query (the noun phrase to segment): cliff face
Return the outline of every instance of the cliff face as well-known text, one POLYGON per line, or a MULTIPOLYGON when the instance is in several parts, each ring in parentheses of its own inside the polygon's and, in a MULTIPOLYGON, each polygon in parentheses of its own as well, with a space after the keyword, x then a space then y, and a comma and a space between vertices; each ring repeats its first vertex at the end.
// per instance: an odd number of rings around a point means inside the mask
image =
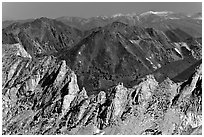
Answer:
POLYGON ((69 68, 64 60, 59 60, 55 57, 51 56, 45 56, 34 58, 25 50, 19 45, 3 45, 2 82, 2 120, 3 124, 2 129, 3 134, 110 134, 197 134, 201 134, 202 130, 202 72, 201 65, 188 80, 179 83, 175 83, 168 78, 159 84, 156 80, 153 75, 149 75, 142 79, 140 83, 130 88, 126 87, 121 83, 114 87, 110 88, 105 92, 101 90, 95 95, 88 96, 85 88, 79 89, 77 82, 77 77, 71 69, 69 68))

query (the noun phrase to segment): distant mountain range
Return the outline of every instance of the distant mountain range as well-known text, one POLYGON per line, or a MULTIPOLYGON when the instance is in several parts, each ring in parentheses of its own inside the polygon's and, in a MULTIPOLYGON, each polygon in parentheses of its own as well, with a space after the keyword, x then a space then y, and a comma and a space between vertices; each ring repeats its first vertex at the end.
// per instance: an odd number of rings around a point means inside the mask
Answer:
MULTIPOLYGON (((199 21, 197 22, 201 22, 198 20, 202 20, 202 13, 196 13, 191 15, 187 15, 183 13, 176 13, 169 11, 153 12, 155 11, 150 11, 140 14, 133 13, 131 14, 117 14, 110 16, 100 16, 88 18, 77 17, 63 16, 55 19, 62 22, 68 25, 72 26, 72 25, 78 28, 85 30, 91 29, 97 27, 101 27, 106 25, 110 23, 115 21, 119 21, 125 23, 127 23, 131 25, 136 25, 140 23, 142 24, 145 18, 149 20, 145 20, 147 21, 151 21, 148 23, 155 22, 160 20, 183 19, 193 19, 199 21), (154 17, 154 21, 153 19, 154 17)), ((32 21, 35 19, 28 19, 24 20, 7 20, 2 22, 2 27, 4 28, 10 25, 15 22, 23 23, 32 21)))

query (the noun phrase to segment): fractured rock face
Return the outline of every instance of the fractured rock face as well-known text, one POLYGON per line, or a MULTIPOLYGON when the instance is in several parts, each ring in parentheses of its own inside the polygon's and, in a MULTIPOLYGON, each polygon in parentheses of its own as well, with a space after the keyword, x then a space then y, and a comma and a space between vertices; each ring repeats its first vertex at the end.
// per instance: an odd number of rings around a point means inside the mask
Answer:
POLYGON ((126 89, 123 85, 119 85, 117 86, 116 87, 116 92, 114 100, 115 111, 114 115, 116 116, 120 116, 123 111, 126 104, 128 92, 127 94, 128 91, 127 88, 126 89))
POLYGON ((69 108, 70 104, 73 100, 75 97, 77 93, 78 91, 79 93, 79 89, 77 84, 76 75, 73 73, 71 73, 71 79, 68 86, 68 91, 67 89, 68 92, 66 96, 65 94, 63 105, 63 109, 67 110, 69 108))
MULTIPOLYGON (((57 62, 52 56, 43 58, 45 64, 36 64, 35 67, 42 67, 40 72, 35 72, 40 80, 35 81, 33 85, 32 83, 31 75, 24 83, 14 86, 15 82, 13 84, 8 81, 3 90, 3 134, 192 134, 200 134, 200 126, 202 126, 201 105, 201 88, 199 88, 199 83, 201 79, 201 74, 199 70, 186 82, 176 84, 169 79, 159 84, 152 75, 148 76, 140 83, 132 88, 127 88, 122 85, 124 84, 118 84, 115 88, 111 89, 109 94, 102 91, 97 94, 88 97, 85 89, 80 90, 78 87, 76 75, 68 68, 67 68, 64 61, 57 62), (49 69, 44 69, 49 66, 49 69)), ((20 72, 18 76, 19 77, 23 76, 23 72, 20 72)))
MULTIPOLYGON (((77 82, 77 77, 72 70, 70 70, 65 61, 61 61, 51 56, 44 56, 35 60, 26 56, 18 56, 18 54, 12 54, 14 56, 8 56, 8 52, 4 52, 3 57, 3 71, 2 110, 3 134, 126 134, 154 134, 201 134, 202 124, 202 90, 201 86, 202 80, 202 71, 201 66, 197 68, 194 74, 187 80, 183 82, 177 83, 167 79, 160 83, 156 81, 153 75, 149 75, 142 79, 140 83, 131 88, 127 88, 121 83, 114 87, 110 88, 108 92, 101 91, 95 95, 87 96, 86 88, 79 89, 77 82)), ((16 47, 12 45, 10 51, 19 53, 18 50, 11 50, 16 47)))

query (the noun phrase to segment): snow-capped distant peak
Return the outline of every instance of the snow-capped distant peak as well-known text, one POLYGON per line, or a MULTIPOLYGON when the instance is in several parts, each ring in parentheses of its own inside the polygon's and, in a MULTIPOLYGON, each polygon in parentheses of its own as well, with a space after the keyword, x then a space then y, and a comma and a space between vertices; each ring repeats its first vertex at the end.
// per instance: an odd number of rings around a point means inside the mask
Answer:
POLYGON ((137 14, 135 13, 129 13, 131 14, 126 14, 126 16, 137 16, 137 14))
POLYGON ((168 11, 162 11, 158 12, 152 11, 147 11, 149 12, 145 12, 139 15, 142 16, 151 15, 152 14, 160 16, 166 16, 173 13, 174 12, 168 11))
POLYGON ((193 19, 199 20, 202 20, 202 17, 197 17, 193 19))
POLYGON ((122 16, 133 17, 137 15, 136 13, 123 14, 119 13, 120 14, 115 14, 110 17, 112 18, 121 17, 122 16))
POLYGON ((189 17, 194 18, 192 19, 202 20, 202 13, 198 12, 200 13, 198 13, 191 15, 187 16, 189 17))
POLYGON ((107 16, 102 15, 100 16, 95 16, 98 18, 107 19, 109 17, 107 16))
POLYGON ((115 14, 110 17, 116 18, 114 17, 125 16, 123 14, 119 13, 117 14, 115 14))

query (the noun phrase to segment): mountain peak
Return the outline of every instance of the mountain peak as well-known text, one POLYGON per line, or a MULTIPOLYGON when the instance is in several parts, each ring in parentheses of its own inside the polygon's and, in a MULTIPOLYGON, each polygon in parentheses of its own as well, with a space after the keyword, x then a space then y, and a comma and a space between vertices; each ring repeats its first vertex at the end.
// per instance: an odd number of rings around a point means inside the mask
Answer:
POLYGON ((166 16, 170 14, 174 14, 173 13, 172 11, 147 11, 149 12, 145 12, 139 15, 141 16, 152 15, 152 14, 160 16, 166 16))

